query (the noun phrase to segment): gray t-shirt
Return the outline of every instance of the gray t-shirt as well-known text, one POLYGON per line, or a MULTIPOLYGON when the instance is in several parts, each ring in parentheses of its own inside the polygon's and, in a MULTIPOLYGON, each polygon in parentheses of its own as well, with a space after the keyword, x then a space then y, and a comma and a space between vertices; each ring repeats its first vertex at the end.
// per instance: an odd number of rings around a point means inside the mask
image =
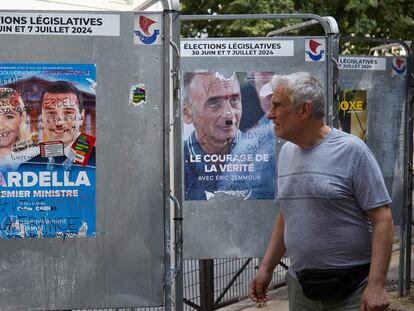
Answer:
POLYGON ((318 269, 349 267, 370 262, 371 254, 371 239, 372 227, 365 211, 391 203, 380 169, 373 155, 363 141, 356 137, 338 130, 334 129, 318 144, 310 148, 303 149, 295 144, 288 142, 283 146, 279 156, 278 173, 278 202, 285 220, 285 227, 284 236, 287 253, 291 261, 291 268, 296 271, 309 268, 318 269))

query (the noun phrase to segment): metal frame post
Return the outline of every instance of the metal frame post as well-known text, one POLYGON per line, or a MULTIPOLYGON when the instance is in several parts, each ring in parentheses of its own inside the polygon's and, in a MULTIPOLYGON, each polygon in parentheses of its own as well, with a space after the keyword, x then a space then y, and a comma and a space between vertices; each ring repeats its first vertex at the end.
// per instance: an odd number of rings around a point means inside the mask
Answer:
MULTIPOLYGON (((170 124, 171 108, 174 104, 174 93, 177 82, 177 74, 174 74, 179 65, 178 57, 174 54, 172 42, 179 40, 179 26, 177 20, 179 9, 179 0, 161 0, 163 8, 164 32, 164 49, 163 53, 164 61, 164 85, 163 104, 164 124, 163 129, 164 148, 163 152, 164 156, 164 224, 165 237, 164 246, 166 256, 164 264, 165 273, 164 278, 164 302, 165 310, 169 311, 174 309, 172 295, 172 283, 174 278, 178 276, 173 273, 177 256, 172 256, 172 252, 177 249, 172 246, 171 239, 176 237, 171 237, 171 231, 176 229, 171 227, 171 214, 175 215, 175 213, 170 211, 170 200, 171 184, 170 179, 171 175, 170 170, 171 157, 170 148, 170 124), (171 258, 175 258, 173 263, 171 258)), ((144 4, 148 7, 159 1, 150 1, 144 4)), ((182 281, 180 285, 182 288, 182 281)))
POLYGON ((206 260, 200 260, 199 263, 200 290, 200 303, 201 311, 215 311, 214 290, 214 259, 208 259, 206 260))
POLYGON ((179 0, 171 0, 171 6, 164 9, 164 15, 167 17, 170 29, 168 36, 166 30, 164 35, 165 48, 172 60, 165 75, 167 79, 167 75, 171 84, 169 90, 165 94, 169 96, 168 103, 169 114, 165 116, 166 126, 166 134, 173 143, 168 142, 165 146, 171 151, 166 160, 172 163, 173 171, 169 176, 171 184, 168 189, 170 198, 174 202, 173 209, 166 218, 166 222, 170 222, 170 227, 168 227, 173 235, 169 247, 172 254, 169 268, 169 278, 172 287, 169 294, 164 298, 174 305, 171 310, 183 311, 183 273, 182 266, 183 262, 182 255, 182 214, 180 202, 182 202, 182 186, 181 182, 182 176, 180 165, 181 154, 177 152, 177 141, 181 141, 181 126, 179 110, 181 106, 180 97, 180 50, 179 52, 180 40, 179 0))
POLYGON ((335 19, 331 17, 323 17, 331 27, 332 31, 327 34, 328 54, 327 66, 328 78, 327 96, 328 114, 328 125, 330 119, 331 121, 330 125, 334 127, 338 127, 339 121, 339 113, 337 107, 339 96, 338 92, 339 90, 338 65, 339 51, 339 29, 335 19), (328 110, 330 106, 331 110, 328 110))
POLYGON ((406 147, 405 160, 406 166, 405 175, 405 179, 407 186, 407 192, 404 196, 404 201, 403 222, 404 230, 401 231, 406 236, 401 236, 400 244, 400 248, 404 250, 400 254, 400 261, 399 274, 400 278, 399 283, 399 296, 406 296, 410 294, 411 282, 411 265, 412 223, 412 188, 413 168, 412 164, 413 148, 413 103, 411 87, 412 77, 412 67, 410 50, 408 46, 404 46, 407 52, 408 57, 407 58, 408 62, 407 69, 407 86, 406 95, 407 99, 406 110, 406 141, 405 139, 406 147))
POLYGON ((406 121, 408 125, 407 128, 406 141, 408 152, 406 162, 407 184, 408 192, 406 201, 407 215, 407 236, 406 259, 406 281, 405 283, 406 295, 410 295, 411 283, 411 261, 412 227, 413 223, 412 216, 412 194, 413 186, 412 182, 413 176, 413 165, 412 161, 413 153, 413 132, 414 128, 413 123, 413 106, 414 102, 413 91, 414 85, 413 60, 411 50, 407 47, 409 52, 408 57, 408 61, 407 98, 406 121))

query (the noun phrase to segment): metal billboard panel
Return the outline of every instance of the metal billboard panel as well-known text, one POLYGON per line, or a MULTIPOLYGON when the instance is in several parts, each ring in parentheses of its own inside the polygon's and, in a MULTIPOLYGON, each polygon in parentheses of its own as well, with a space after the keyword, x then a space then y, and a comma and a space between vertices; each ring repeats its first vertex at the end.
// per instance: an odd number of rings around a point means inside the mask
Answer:
MULTIPOLYGON (((190 259, 263 257, 273 226, 278 210, 274 200, 276 196, 275 188, 271 196, 264 197, 262 193, 255 198, 239 191, 220 191, 210 194, 208 199, 192 198, 183 199, 183 245, 184 257, 190 259)), ((249 86, 249 77, 252 73, 269 72, 280 74, 287 74, 299 71, 310 71, 320 78, 323 83, 327 86, 327 69, 325 57, 326 46, 324 37, 283 37, 277 38, 256 39, 252 38, 228 39, 181 39, 181 68, 185 81, 186 73, 207 72, 218 72, 226 74, 238 73, 240 83, 242 84, 241 99, 243 112, 250 105, 258 105, 257 92, 249 86)), ((244 136, 249 132, 249 122, 259 122, 248 120, 254 117, 255 112, 250 109, 248 113, 242 113, 239 128, 244 136)), ((276 141, 274 150, 273 177, 273 187, 276 183, 275 175, 276 157, 277 150, 284 142, 276 141)), ((183 128, 183 146, 193 130, 186 124, 183 128)), ((183 169, 189 160, 183 154, 183 169)), ((184 103, 186 94, 185 85, 182 97, 184 103)), ((267 170, 272 166, 268 166, 263 169, 267 170)), ((263 112, 258 118, 263 118, 263 112)), ((183 198, 187 193, 185 188, 183 198)), ((205 181, 200 182, 201 186, 205 181)))
MULTIPOLYGON (((110 14, 118 19, 119 36, 112 33, 97 36, 69 35, 12 35, 2 32, 0 37, 4 45, 0 51, 2 63, 33 64, 96 64, 96 188, 96 235, 84 238, 54 238, 12 239, 0 241, 1 288, 0 310, 70 309, 162 306, 164 298, 164 199, 163 164, 164 159, 163 64, 163 45, 138 45, 134 40, 139 14, 130 12, 114 13, 84 13, 90 16, 110 14)), ((148 36, 156 29, 162 34, 162 13, 148 16, 153 22, 148 36)), ((52 16, 55 12, 49 12, 43 15, 52 16)), ((77 12, 71 12, 71 16, 76 17, 77 12)), ((44 31, 54 31, 51 27, 44 31)))
POLYGON ((405 145, 407 88, 407 59, 395 57, 374 57, 348 56, 339 57, 339 82, 341 91, 339 103, 339 112, 344 114, 343 129, 356 135, 365 140, 367 144, 374 154, 378 162, 384 177, 385 183, 393 201, 391 205, 394 224, 402 224, 404 195, 406 187, 404 180, 404 169, 405 145), (358 100, 362 104, 358 107, 358 100))

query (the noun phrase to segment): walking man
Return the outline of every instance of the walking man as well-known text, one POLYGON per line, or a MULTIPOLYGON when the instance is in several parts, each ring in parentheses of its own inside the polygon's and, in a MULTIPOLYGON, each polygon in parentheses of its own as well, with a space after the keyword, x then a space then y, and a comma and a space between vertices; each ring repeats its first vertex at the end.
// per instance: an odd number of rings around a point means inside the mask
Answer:
POLYGON ((302 71, 286 76, 273 76, 272 81, 272 105, 267 117, 273 121, 276 136, 287 141, 280 152, 278 160, 278 189, 277 201, 280 209, 264 259, 250 286, 249 295, 252 300, 262 302, 268 299, 266 293, 274 269, 284 254, 288 255, 291 263, 286 277, 289 291, 289 311, 321 310, 336 311, 355 310, 370 311, 385 310, 389 304, 385 289, 386 275, 390 258, 393 236, 393 225, 389 205, 391 201, 378 165, 372 153, 360 139, 327 126, 324 121, 325 98, 322 83, 313 75, 302 71))

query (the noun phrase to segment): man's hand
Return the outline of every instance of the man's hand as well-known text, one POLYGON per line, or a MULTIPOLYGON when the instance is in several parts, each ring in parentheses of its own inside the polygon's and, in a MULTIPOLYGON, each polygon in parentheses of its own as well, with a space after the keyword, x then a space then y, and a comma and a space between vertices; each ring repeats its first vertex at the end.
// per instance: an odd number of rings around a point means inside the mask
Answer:
POLYGON ((267 293, 267 290, 272 278, 272 273, 267 272, 262 270, 259 270, 251 282, 249 290, 249 298, 256 302, 264 302, 269 300, 269 298, 266 293, 267 293))
POLYGON ((253 301, 258 302, 265 302, 269 299, 266 293, 269 285, 273 276, 273 272, 286 250, 284 243, 284 219, 283 214, 280 214, 276 221, 272 232, 272 236, 267 248, 265 255, 258 271, 255 276, 251 282, 249 290, 249 296, 253 301))
POLYGON ((364 291, 363 295, 361 299, 361 308, 360 306, 361 311, 382 311, 387 309, 389 305, 389 300, 386 292, 384 288, 385 287, 379 286, 377 287, 368 285, 364 291))
POLYGON ((389 302, 385 289, 386 277, 391 255, 393 239, 394 234, 392 216, 388 205, 383 206, 366 211, 372 224, 373 229, 372 240, 372 246, 371 265, 368 280, 368 284, 363 294, 361 301, 361 311, 381 311, 387 309, 389 302))

